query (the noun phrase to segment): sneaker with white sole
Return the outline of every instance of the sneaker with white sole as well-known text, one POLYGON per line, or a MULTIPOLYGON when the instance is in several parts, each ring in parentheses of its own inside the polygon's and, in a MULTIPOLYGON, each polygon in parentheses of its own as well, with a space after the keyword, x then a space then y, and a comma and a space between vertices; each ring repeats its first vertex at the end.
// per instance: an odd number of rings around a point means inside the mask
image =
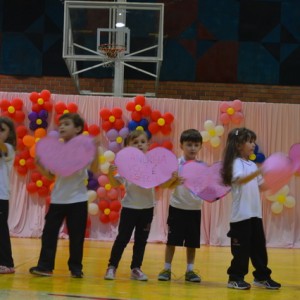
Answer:
POLYGON ((1 265, 0 266, 0 274, 14 274, 15 272, 15 271, 14 267, 9 267, 1 265))
POLYGON ((104 277, 104 279, 109 280, 114 280, 115 278, 116 268, 111 266, 107 268, 106 273, 104 277))
POLYGON ((169 269, 165 269, 161 271, 158 276, 158 280, 161 281, 170 281, 171 279, 171 270, 169 269))
POLYGON ((228 281, 227 287, 229 288, 241 290, 247 290, 251 288, 251 285, 243 280, 238 280, 240 281, 228 281))
POLYGON ((135 268, 131 270, 131 279, 141 281, 147 281, 148 279, 148 277, 142 272, 140 268, 135 268))
POLYGON ((276 282, 275 281, 271 279, 260 281, 256 279, 254 279, 253 285, 257 287, 261 287, 263 288, 276 290, 280 288, 281 286, 281 284, 276 282))
POLYGON ((185 281, 192 282, 199 282, 197 283, 201 282, 201 277, 196 273, 192 270, 193 271, 187 271, 185 274, 185 281))

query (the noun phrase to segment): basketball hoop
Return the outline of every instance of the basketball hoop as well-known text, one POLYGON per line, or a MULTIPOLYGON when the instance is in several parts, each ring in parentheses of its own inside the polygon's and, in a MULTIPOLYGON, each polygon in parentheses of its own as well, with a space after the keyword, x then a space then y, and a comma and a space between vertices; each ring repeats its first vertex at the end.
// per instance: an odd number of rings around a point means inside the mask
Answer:
POLYGON ((102 45, 98 46, 98 50, 106 57, 106 60, 114 60, 102 66, 105 67, 111 67, 114 65, 114 61, 119 57, 119 54, 124 52, 125 51, 125 47, 123 46, 112 44, 100 44, 102 45))

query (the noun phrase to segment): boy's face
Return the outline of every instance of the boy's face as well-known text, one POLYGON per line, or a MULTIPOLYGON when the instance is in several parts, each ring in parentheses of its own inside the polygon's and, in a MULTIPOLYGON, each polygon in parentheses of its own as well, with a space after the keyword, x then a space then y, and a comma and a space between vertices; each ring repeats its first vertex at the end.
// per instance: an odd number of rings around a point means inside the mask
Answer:
POLYGON ((147 152, 149 144, 148 141, 147 137, 144 135, 140 135, 129 142, 128 146, 135 147, 144 152, 144 153, 147 152))
POLYGON ((65 141, 67 141, 71 139, 77 135, 80 132, 81 128, 82 127, 75 127, 74 123, 72 119, 71 119, 66 118, 59 121, 59 125, 58 129, 60 137, 61 138, 65 141))
POLYGON ((202 146, 202 145, 200 142, 186 141, 181 144, 180 143, 180 148, 182 149, 184 157, 187 160, 195 160, 197 155, 200 150, 202 146))

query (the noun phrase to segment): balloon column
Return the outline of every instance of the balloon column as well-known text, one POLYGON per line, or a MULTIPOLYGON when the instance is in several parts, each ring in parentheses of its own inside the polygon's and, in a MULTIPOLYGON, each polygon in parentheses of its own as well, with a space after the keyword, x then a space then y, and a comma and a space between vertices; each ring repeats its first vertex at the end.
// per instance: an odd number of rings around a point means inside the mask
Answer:
POLYGON ((108 148, 110 150, 116 153, 122 148, 124 139, 126 138, 129 132, 129 130, 127 127, 123 127, 121 130, 111 129, 108 131, 107 131, 106 135, 109 141, 108 148))
POLYGON ((39 194, 37 195, 44 197, 48 195, 50 190, 50 186, 52 182, 52 181, 43 176, 39 173, 37 172, 33 172, 31 175, 31 180, 27 185, 27 190, 30 194, 37 193, 39 194))
POLYGON ((220 106, 220 119, 222 123, 222 124, 227 125, 231 122, 235 124, 240 124, 241 122, 244 118, 244 116, 242 112, 242 103, 239 99, 233 100, 235 101, 222 102, 220 106))
POLYGON ((50 99, 51 98, 51 94, 48 90, 44 90, 40 92, 42 93, 32 92, 29 97, 31 102, 32 102, 32 111, 36 112, 40 112, 41 110, 45 110, 49 112, 52 110, 53 105, 50 99))
POLYGON ((121 130, 124 127, 125 123, 122 119, 122 109, 118 107, 116 107, 111 110, 107 109, 109 108, 104 108, 100 110, 99 114, 102 120, 102 129, 107 132, 108 131, 111 129, 121 130))
POLYGON ((135 97, 134 101, 130 102, 127 103, 126 108, 127 110, 131 112, 131 117, 133 121, 138 122, 142 120, 143 118, 148 117, 150 116, 151 112, 151 107, 148 105, 146 105, 146 100, 144 96, 140 95, 139 95, 135 97))
POLYGON ((155 134, 159 132, 160 132, 165 135, 166 135, 170 134, 171 130, 171 125, 174 119, 174 116, 169 112, 166 113, 162 115, 158 110, 154 110, 151 114, 151 120, 152 120, 149 125, 148 128, 151 133, 151 134, 155 134))

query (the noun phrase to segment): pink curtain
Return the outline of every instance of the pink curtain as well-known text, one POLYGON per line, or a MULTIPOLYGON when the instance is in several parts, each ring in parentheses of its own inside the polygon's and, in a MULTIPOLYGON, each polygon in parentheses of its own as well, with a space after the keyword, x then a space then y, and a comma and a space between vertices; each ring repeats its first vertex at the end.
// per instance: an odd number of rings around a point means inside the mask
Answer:
MULTIPOLYGON (((245 126, 256 132, 258 137, 257 143, 261 151, 267 156, 275 152, 281 152, 288 154, 290 147, 295 143, 299 143, 300 137, 300 105, 292 104, 252 103, 244 102, 242 110, 245 118, 239 127, 245 126)), ((219 101, 208 101, 164 99, 153 99, 147 98, 147 102, 152 108, 158 110, 162 113, 171 112, 175 118, 170 136, 165 137, 161 135, 155 136, 152 140, 159 141, 170 139, 174 145, 174 151, 177 155, 181 155, 179 144, 179 136, 182 131, 189 128, 195 128, 199 130, 204 130, 204 122, 211 119, 216 125, 220 124, 219 101)), ((29 195, 26 191, 26 184, 29 180, 28 176, 24 178, 13 172, 11 181, 12 185, 12 193, 10 207, 9 223, 12 236, 23 237, 40 237, 43 228, 45 210, 44 199, 29 195)), ((299 177, 294 176, 289 183, 290 193, 296 200, 296 206, 290 209, 284 208, 283 212, 277 215, 273 214, 271 210, 271 203, 262 195, 263 216, 268 246, 279 247, 300 247, 300 206, 297 202, 300 196, 300 190, 299 177)), ((201 243, 210 245, 225 246, 229 245, 229 240, 226 235, 229 227, 229 218, 231 202, 230 194, 223 199, 214 203, 204 203, 202 214, 201 243)), ((121 107, 123 111, 123 117, 126 122, 130 120, 130 115, 126 110, 126 102, 134 100, 130 98, 119 98, 96 96, 66 95, 55 95, 51 97, 54 103, 61 101, 65 103, 73 102, 78 104, 80 113, 89 124, 100 123, 99 111, 103 108, 121 107)), ((165 242, 167 230, 166 223, 170 191, 157 191, 157 204, 149 240, 153 242, 165 242)), ((100 223, 98 216, 91 216, 92 224, 90 236, 92 239, 105 240, 113 240, 117 233, 117 226, 113 225, 100 223)), ((213 148, 204 144, 198 159, 211 163, 221 160, 227 134, 235 125, 226 125, 220 147, 213 148)), ((28 93, 10 93, 0 92, 0 99, 6 99, 11 100, 17 97, 23 99, 25 114, 31 112, 31 104, 28 93)), ((107 143, 103 130, 101 136, 104 149, 107 143)), ((54 129, 54 113, 50 122, 49 130, 54 129)), ((27 119, 24 125, 28 125, 27 119)))

